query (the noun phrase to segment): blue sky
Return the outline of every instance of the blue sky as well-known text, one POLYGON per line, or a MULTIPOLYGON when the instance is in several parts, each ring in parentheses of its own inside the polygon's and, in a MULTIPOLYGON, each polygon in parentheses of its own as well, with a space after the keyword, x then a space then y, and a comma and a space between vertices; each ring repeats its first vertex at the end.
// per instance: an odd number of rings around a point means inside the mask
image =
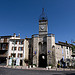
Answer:
POLYGON ((72 39, 75 40, 75 0, 0 0, 0 36, 10 35, 14 35, 12 34, 15 33, 18 35, 19 33, 21 34, 21 38, 25 38, 27 35, 27 37, 31 37, 32 34, 38 34, 39 32, 39 17, 42 12, 42 8, 45 8, 45 13, 47 14, 48 20, 48 32, 51 33, 55 34, 56 42, 61 41, 66 42, 64 41, 68 41, 70 43, 72 39))

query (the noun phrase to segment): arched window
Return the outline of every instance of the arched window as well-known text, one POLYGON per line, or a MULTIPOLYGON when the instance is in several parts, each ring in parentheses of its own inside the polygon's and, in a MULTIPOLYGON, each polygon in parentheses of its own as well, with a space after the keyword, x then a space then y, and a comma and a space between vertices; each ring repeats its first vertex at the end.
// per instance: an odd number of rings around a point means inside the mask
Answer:
POLYGON ((42 44, 43 43, 39 42, 39 52, 43 51, 42 50, 42 44))
POLYGON ((43 51, 46 51, 47 49, 47 43, 45 41, 43 44, 43 51))

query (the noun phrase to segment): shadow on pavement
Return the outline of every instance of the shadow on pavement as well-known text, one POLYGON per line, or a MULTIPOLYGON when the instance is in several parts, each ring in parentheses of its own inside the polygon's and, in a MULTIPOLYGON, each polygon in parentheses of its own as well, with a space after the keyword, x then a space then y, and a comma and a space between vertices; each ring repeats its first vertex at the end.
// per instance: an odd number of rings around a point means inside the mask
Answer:
POLYGON ((65 74, 68 75, 75 75, 75 73, 71 73, 69 74, 65 74))
POLYGON ((75 73, 66 74, 68 73, 64 74, 63 73, 61 74, 51 74, 54 75, 75 75, 75 73))

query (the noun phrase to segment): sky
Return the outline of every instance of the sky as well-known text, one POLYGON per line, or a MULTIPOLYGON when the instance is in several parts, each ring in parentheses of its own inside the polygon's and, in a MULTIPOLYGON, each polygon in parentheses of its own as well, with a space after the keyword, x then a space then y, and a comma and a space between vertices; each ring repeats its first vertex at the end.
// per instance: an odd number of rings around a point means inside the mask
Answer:
POLYGON ((39 16, 40 16, 42 12, 42 8, 44 8, 48 18, 48 33, 52 33, 55 34, 55 40, 56 42, 61 41, 63 42, 68 41, 70 44, 72 39, 73 40, 75 41, 75 0, 0 0, 0 36, 14 35, 12 34, 15 33, 16 33, 17 36, 20 32, 21 38, 25 38, 26 36, 30 38, 33 34, 38 34, 39 32, 39 16))

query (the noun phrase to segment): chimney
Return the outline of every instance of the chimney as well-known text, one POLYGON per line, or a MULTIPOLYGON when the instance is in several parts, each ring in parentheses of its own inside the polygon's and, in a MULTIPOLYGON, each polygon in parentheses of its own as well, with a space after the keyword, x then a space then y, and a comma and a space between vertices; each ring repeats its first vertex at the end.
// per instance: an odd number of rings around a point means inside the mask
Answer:
POLYGON ((18 36, 20 39, 20 32, 18 36))
POLYGON ((14 37, 16 37, 16 34, 14 32, 14 37))
POLYGON ((67 40, 66 43, 67 45, 67 40))

